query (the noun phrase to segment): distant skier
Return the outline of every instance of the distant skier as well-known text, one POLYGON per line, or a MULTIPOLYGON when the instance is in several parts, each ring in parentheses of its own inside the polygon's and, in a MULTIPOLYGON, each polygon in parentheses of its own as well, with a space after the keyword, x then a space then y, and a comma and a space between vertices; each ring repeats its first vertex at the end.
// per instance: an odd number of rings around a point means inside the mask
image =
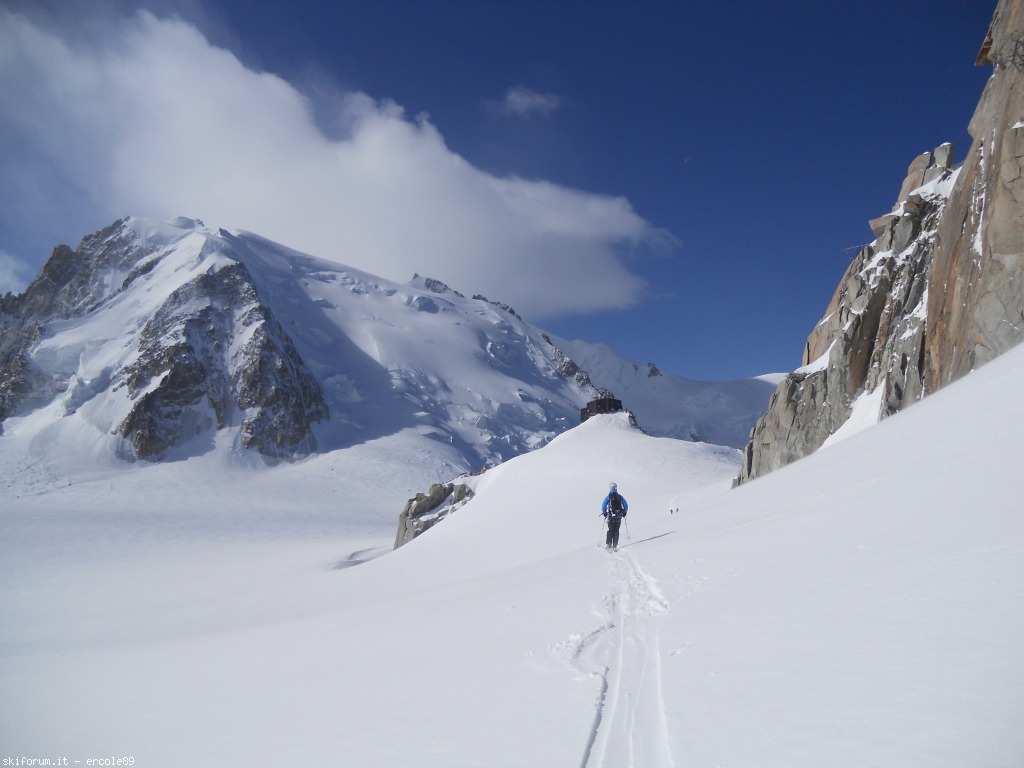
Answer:
POLYGON ((610 486, 610 490, 602 504, 602 514, 606 519, 607 525, 606 548, 610 551, 616 551, 618 546, 619 530, 622 520, 626 516, 628 509, 628 504, 625 498, 618 493, 616 483, 612 482, 610 486))

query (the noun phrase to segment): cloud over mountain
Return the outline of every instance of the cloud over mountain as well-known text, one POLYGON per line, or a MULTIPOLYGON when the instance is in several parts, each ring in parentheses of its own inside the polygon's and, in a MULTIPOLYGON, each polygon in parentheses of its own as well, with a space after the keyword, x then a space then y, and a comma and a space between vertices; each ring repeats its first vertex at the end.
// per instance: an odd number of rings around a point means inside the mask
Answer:
MULTIPOLYGON (((169 218, 179 215, 201 216, 220 225, 252 230, 314 254, 405 281, 415 272, 434 274, 460 290, 489 294, 537 317, 627 305, 638 300, 644 285, 624 264, 623 256, 663 238, 624 198, 592 194, 543 181, 495 176, 477 168, 447 147, 441 132, 424 116, 410 119, 396 103, 352 92, 312 96, 278 76, 247 67, 232 52, 215 46, 192 24, 142 11, 108 25, 100 37, 86 41, 0 8, 0 248, 25 258, 12 243, 31 229, 49 233, 54 221, 74 221, 77 233, 124 214, 169 218)), ((523 91, 519 109, 549 109, 549 97, 523 91)))

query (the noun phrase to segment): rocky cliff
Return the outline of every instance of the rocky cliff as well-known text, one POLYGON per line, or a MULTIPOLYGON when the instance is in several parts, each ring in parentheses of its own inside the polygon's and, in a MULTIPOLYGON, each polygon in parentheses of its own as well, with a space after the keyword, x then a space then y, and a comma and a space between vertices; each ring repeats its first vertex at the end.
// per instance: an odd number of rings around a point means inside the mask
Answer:
POLYGON ((1018 344, 1024 336, 1024 130, 1024 0, 1000 0, 977 62, 994 68, 969 127, 973 143, 939 230, 939 242, 932 270, 928 306, 931 329, 926 341, 925 380, 927 391, 935 391, 1018 344))
POLYGON ((1024 0, 1000 0, 978 63, 993 65, 993 72, 969 127, 973 143, 962 166, 951 166, 952 147, 947 143, 914 159, 909 168, 892 211, 869 222, 875 240, 860 250, 845 273, 823 317, 807 339, 801 366, 778 385, 766 413, 752 430, 737 484, 753 479, 812 453, 854 426, 888 417, 1024 340, 1024 36, 1024 0))

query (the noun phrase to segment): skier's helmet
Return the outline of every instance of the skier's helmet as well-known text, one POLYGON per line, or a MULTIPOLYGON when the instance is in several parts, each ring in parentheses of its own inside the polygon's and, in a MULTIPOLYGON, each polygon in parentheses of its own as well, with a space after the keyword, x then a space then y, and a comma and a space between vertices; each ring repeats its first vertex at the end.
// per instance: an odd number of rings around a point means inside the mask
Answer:
POLYGON ((613 483, 610 483, 610 490, 612 491, 616 491, 617 489, 617 485, 615 482, 611 482, 613 483))

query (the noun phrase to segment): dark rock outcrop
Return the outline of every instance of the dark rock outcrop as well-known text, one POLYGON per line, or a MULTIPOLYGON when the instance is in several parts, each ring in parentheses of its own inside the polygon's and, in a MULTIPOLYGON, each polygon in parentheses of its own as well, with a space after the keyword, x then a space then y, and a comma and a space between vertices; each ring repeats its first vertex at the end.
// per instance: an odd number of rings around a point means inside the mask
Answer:
POLYGON ((141 332, 138 359, 114 378, 115 388, 126 385, 135 404, 117 430, 132 446, 125 458, 155 458, 206 429, 223 429, 237 413, 241 418, 241 444, 273 459, 312 452, 317 447, 310 427, 329 416, 322 391, 270 310, 261 304, 247 269, 241 263, 233 263, 199 276, 173 292, 141 332))

